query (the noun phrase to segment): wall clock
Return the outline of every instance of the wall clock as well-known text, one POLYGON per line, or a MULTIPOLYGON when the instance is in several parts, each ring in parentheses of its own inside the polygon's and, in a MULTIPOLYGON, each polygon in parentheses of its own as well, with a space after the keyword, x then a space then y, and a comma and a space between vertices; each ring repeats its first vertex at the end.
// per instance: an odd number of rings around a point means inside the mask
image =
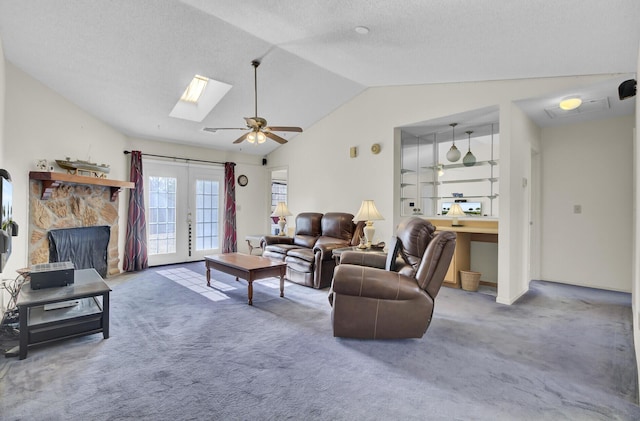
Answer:
POLYGON ((248 184, 248 179, 246 175, 240 175, 237 180, 239 185, 244 187, 245 186, 248 184))

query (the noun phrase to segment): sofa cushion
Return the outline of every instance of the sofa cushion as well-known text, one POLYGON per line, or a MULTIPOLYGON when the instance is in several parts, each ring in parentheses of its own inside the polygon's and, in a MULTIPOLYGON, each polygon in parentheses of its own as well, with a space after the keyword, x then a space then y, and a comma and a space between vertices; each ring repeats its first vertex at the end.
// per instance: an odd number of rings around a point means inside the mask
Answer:
POLYGON ((321 222, 322 228, 322 236, 332 237, 346 241, 347 243, 352 240, 355 228, 355 225, 353 221, 354 216, 349 213, 331 212, 324 215, 321 222))
POLYGON ((303 247, 312 248, 315 243, 315 241, 321 234, 321 221, 323 217, 323 213, 309 212, 297 214, 295 232, 293 239, 293 243, 299 247, 303 247))
POLYGON ((287 254, 289 250, 294 249, 300 247, 292 244, 283 244, 278 243, 280 244, 274 244, 268 245, 265 247, 265 251, 270 251, 268 252, 283 254, 283 255, 287 254))
POLYGON ((315 254, 312 249, 302 248, 293 248, 287 253, 287 257, 292 257, 312 263, 313 263, 315 258, 315 254))
POLYGON ((295 256, 289 255, 284 259, 287 264, 287 268, 295 271, 301 273, 313 273, 313 266, 314 264, 313 259, 310 261, 304 258, 304 256, 295 256))
POLYGON ((293 240, 294 246, 293 244, 293 248, 301 248, 299 247, 309 248, 309 249, 313 248, 315 244, 318 237, 319 236, 301 235, 295 235, 293 240))

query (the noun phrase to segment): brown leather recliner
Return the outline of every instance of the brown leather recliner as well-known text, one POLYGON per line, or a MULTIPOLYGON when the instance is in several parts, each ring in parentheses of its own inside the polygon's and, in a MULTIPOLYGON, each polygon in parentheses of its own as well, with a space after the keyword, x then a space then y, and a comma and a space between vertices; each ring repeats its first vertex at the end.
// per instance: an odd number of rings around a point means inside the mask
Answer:
POLYGON ((431 321, 435 298, 443 282, 454 252, 456 235, 452 232, 444 231, 434 235, 435 227, 425 220, 415 216, 402 222, 398 227, 396 244, 390 244, 388 256, 350 251, 342 253, 340 265, 335 268, 329 299, 332 306, 332 320, 334 336, 368 339, 418 338, 423 336, 431 321), (397 264, 395 271, 390 269, 397 264))

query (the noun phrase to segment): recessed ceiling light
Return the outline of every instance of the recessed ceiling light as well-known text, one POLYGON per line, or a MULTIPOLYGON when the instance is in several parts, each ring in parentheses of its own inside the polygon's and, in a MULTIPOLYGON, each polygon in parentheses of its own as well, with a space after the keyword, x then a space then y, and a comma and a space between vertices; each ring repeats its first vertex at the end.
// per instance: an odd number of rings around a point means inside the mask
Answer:
POLYGON ((364 35, 368 34, 370 32, 369 28, 368 28, 364 26, 359 26, 355 27, 355 32, 359 34, 364 35))
POLYGON ((573 110, 579 107, 582 103, 582 102, 581 98, 577 97, 569 97, 571 98, 566 98, 560 101, 559 106, 562 110, 569 111, 573 110))

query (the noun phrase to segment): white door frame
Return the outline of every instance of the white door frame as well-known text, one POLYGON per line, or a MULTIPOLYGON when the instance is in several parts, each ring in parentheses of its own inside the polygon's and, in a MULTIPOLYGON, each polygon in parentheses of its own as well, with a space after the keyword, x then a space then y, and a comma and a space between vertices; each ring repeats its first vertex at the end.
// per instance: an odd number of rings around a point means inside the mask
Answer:
POLYGON ((203 260, 205 255, 219 253, 221 248, 202 250, 196 250, 196 227, 197 219, 195 206, 196 198, 196 180, 212 180, 218 182, 218 230, 217 235, 221 243, 223 226, 224 174, 224 168, 218 166, 158 160, 143 158, 143 166, 145 197, 145 207, 147 226, 147 235, 148 239, 151 234, 149 226, 150 220, 149 205, 150 201, 149 177, 168 177, 177 179, 175 213, 175 252, 153 254, 150 246, 148 256, 149 266, 153 266, 193 261, 203 260))

